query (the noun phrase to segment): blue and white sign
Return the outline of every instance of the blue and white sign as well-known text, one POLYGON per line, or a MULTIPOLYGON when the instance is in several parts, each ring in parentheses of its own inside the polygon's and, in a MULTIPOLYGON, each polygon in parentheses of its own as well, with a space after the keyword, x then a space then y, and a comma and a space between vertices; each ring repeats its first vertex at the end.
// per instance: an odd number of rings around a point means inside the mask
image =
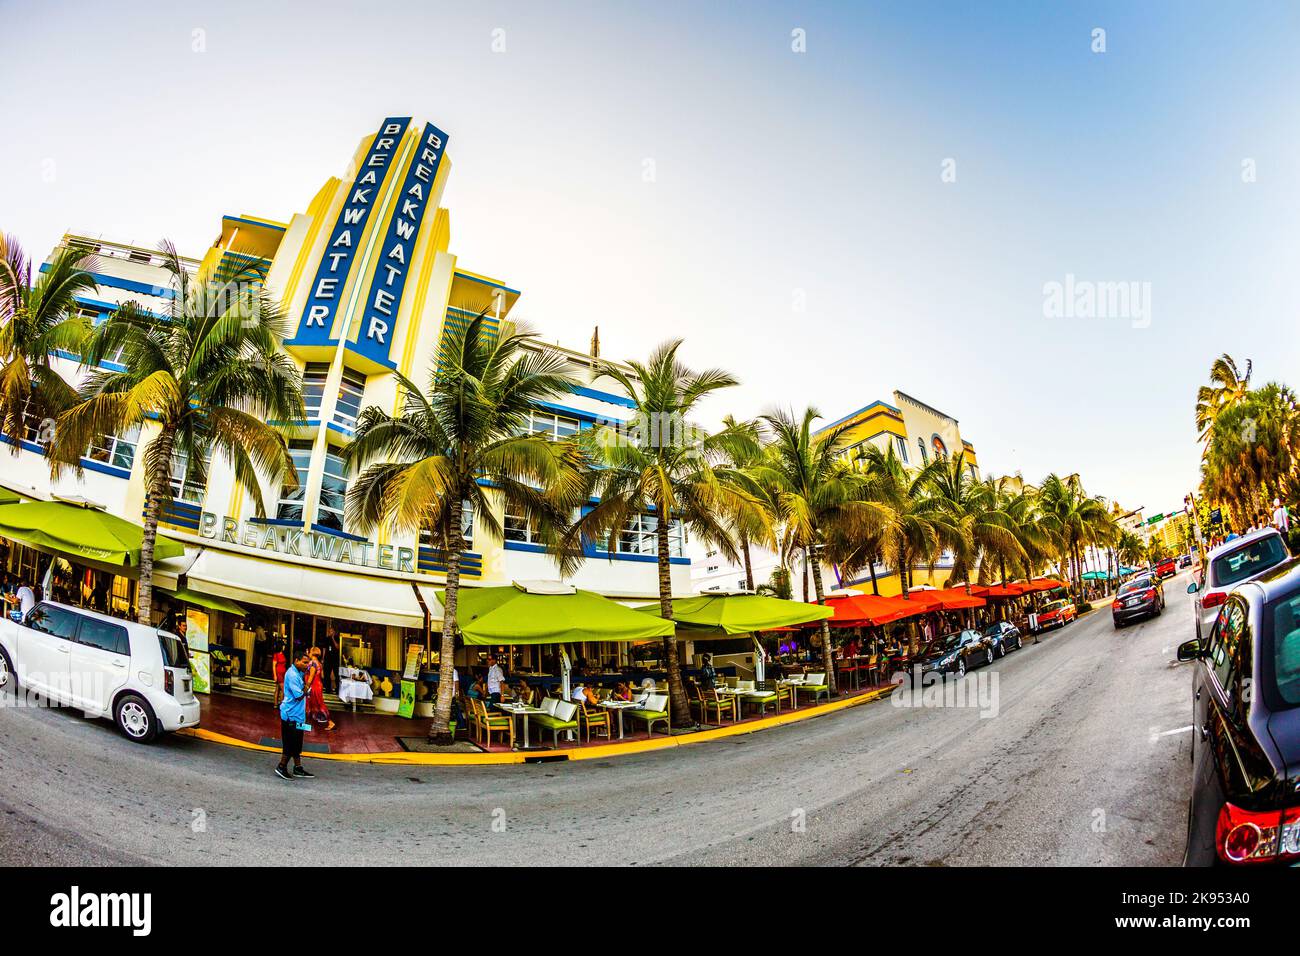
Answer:
POLYGON ((411 160, 396 200, 397 204, 380 248, 380 256, 373 273, 355 346, 349 346, 362 355, 384 365, 393 366, 389 355, 392 336, 424 216, 433 198, 432 193, 447 141, 447 134, 430 124, 425 124, 415 156, 411 160))
POLYGON ((391 117, 384 120, 358 172, 326 246, 313 281, 293 344, 306 345, 327 345, 332 343, 331 333, 339 302, 372 209, 378 203, 380 190, 393 156, 410 122, 410 117, 391 117))

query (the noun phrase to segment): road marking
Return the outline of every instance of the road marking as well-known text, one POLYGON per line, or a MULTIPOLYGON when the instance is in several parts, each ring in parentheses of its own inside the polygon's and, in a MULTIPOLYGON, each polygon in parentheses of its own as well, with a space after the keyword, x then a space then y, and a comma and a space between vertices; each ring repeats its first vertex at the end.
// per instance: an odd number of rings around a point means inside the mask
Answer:
POLYGON ((1151 743, 1155 743, 1159 738, 1188 732, 1194 729, 1192 724, 1176 729, 1158 732, 1153 727, 1150 738, 1151 743))

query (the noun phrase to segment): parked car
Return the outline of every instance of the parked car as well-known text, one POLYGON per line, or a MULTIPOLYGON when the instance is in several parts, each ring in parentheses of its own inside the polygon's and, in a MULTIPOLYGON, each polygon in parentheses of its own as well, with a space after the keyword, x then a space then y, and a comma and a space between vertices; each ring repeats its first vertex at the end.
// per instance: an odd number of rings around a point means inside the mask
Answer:
POLYGON ((1075 605, 1067 599, 1060 599, 1049 602, 1037 611, 1036 619, 1037 623, 1037 630, 1041 632, 1053 627, 1063 627, 1077 618, 1077 613, 1075 605))
POLYGON ((1300 561, 1292 560, 1233 589, 1202 640, 1191 640, 1178 647, 1178 660, 1194 662, 1191 790, 1185 860, 1187 865, 1300 863, 1300 561))
POLYGON ((1188 585, 1187 592, 1192 595, 1197 639, 1207 636, 1220 608, 1224 603, 1231 589, 1264 573, 1289 559, 1290 555, 1282 535, 1275 528, 1267 528, 1235 539, 1211 550, 1202 566, 1201 580, 1188 585))
POLYGON ((1020 630, 1015 624, 1005 621, 999 621, 986 626, 983 632, 986 637, 992 640, 995 655, 1001 657, 1010 651, 1020 649, 1022 645, 1022 638, 1020 630))
POLYGON ((1192 556, 1189 554, 1185 554, 1178 557, 1178 568, 1181 569, 1190 568, 1192 565, 1192 556))
POLYGON ((1135 620, 1159 615, 1164 609, 1165 601, 1162 589, 1145 576, 1124 584, 1120 587, 1111 606, 1114 626, 1117 630, 1135 620))
POLYGON ((1174 576, 1177 570, 1175 560, 1172 556, 1158 562, 1156 568, 1156 573, 1158 577, 1162 579, 1174 576))
POLYGON ((994 659, 993 640, 977 629, 964 630, 938 638, 920 661, 923 676, 932 672, 956 674, 961 677, 976 667, 992 663, 994 659))
POLYGON ((126 737, 141 744, 151 742, 160 732, 199 726, 200 705, 194 694, 185 642, 169 632, 56 602, 44 601, 34 606, 21 621, 0 619, 0 688, 13 681, 59 704, 74 707, 88 714, 112 719, 126 737))

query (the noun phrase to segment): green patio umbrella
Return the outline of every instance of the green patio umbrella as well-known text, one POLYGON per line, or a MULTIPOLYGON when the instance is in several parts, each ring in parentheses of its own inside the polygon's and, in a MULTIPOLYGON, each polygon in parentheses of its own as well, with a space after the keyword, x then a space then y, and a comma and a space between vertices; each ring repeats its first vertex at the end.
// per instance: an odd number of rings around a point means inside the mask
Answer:
MULTIPOLYGON (((0 506, 0 536, 23 542, 43 550, 51 550, 74 559, 82 558, 110 564, 138 567, 143 529, 138 525, 91 507, 60 501, 32 501, 0 506)), ((154 555, 156 560, 180 556, 185 552, 182 544, 159 535, 156 540, 154 555)))
MULTIPOLYGON (((647 616, 598 594, 565 586, 518 583, 509 586, 461 589, 458 593, 457 626, 468 645, 519 645, 590 641, 640 641, 665 637, 675 633, 674 622, 647 616)), ((438 599, 445 604, 445 591, 438 591, 438 599)))
MULTIPOLYGON (((828 619, 834 616, 833 609, 821 605, 775 598, 749 593, 717 593, 673 600, 673 617, 678 624, 688 629, 710 630, 732 635, 738 635, 787 627, 828 619)), ((637 611, 650 615, 660 615, 660 605, 655 603, 638 607, 637 611)))
POLYGON ((17 503, 23 500, 21 496, 17 493, 4 488, 0 488, 0 506, 17 503))
POLYGON ((1083 580, 1107 580, 1110 576, 1106 572, 1100 571, 1087 571, 1081 575, 1083 580))

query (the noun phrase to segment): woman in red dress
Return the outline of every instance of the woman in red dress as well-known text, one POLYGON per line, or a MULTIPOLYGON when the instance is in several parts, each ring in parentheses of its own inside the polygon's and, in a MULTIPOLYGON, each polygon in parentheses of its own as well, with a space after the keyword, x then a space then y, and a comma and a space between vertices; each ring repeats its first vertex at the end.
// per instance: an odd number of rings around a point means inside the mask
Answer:
POLYGON ((326 724, 325 731, 332 731, 336 725, 331 719, 324 700, 322 652, 320 647, 311 647, 310 652, 310 665, 306 676, 307 694, 306 708, 309 719, 318 724, 322 723, 326 724))

